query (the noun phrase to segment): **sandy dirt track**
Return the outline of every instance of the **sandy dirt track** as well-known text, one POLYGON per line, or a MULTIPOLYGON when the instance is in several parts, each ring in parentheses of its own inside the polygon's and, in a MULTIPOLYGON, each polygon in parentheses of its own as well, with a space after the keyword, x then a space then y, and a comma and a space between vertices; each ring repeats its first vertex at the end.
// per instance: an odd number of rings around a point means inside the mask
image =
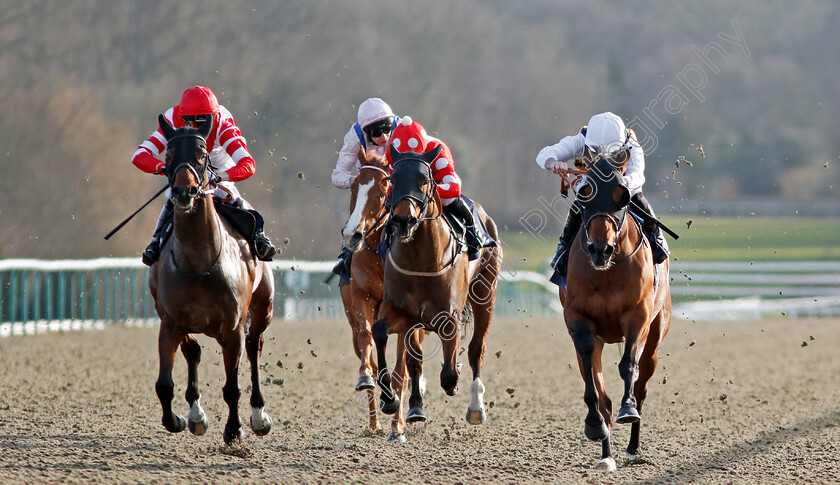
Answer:
MULTIPOLYGON (((622 459, 629 435, 629 425, 612 428, 618 471, 608 474, 591 469, 600 455, 600 446, 583 438, 583 384, 576 366, 571 342, 560 319, 522 317, 496 320, 489 336, 485 377, 488 420, 483 426, 469 426, 464 419, 469 396, 465 354, 460 394, 449 399, 439 387, 437 358, 427 363, 429 386, 425 409, 430 421, 409 427, 407 444, 385 444, 385 433, 369 433, 354 388, 358 364, 350 345, 349 327, 345 321, 285 322, 276 319, 269 330, 263 361, 267 409, 275 421, 270 435, 259 439, 248 428, 247 361, 240 365, 241 415, 247 431, 241 446, 223 447, 221 436, 226 409, 221 393, 223 371, 217 343, 201 336, 204 351, 200 371, 202 402, 212 423, 207 435, 169 434, 160 424, 160 408, 153 388, 157 372, 156 328, 113 327, 104 330, 0 339, 0 480, 4 483, 60 482, 159 483, 185 482, 434 483, 793 483, 840 483, 840 319, 789 320, 782 318, 751 322, 695 323, 675 320, 662 348, 661 359, 642 413, 642 461, 631 465, 622 459)), ((605 349, 608 390, 615 403, 621 391, 617 370, 618 346, 605 349)), ((180 354, 175 369, 177 413, 186 414, 184 361, 180 354)), ((431 354, 436 337, 430 336, 425 344, 431 354)), ((389 427, 390 417, 380 416, 384 427, 389 427)))

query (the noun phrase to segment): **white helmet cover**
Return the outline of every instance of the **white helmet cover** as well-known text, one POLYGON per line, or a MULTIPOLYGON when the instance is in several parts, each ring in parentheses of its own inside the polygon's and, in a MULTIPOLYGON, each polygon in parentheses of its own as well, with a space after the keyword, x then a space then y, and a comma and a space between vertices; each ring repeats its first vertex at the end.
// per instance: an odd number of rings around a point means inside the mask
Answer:
POLYGON ((626 140, 626 128, 624 123, 620 117, 610 112, 606 112, 592 116, 588 123, 585 138, 585 144, 595 151, 604 149, 609 153, 618 149, 623 146, 626 140))
POLYGON ((358 123, 363 128, 373 123, 389 117, 393 117, 394 115, 389 105, 379 98, 369 98, 360 104, 358 111, 358 123))

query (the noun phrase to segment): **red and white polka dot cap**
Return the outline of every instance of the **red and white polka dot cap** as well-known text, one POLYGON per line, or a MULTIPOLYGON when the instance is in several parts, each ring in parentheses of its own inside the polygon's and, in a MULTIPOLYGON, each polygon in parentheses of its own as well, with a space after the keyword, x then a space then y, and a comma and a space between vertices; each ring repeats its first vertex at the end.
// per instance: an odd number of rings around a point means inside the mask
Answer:
MULTIPOLYGON (((419 123, 412 120, 410 116, 406 116, 401 118, 399 122, 395 128, 391 138, 391 144, 399 153, 425 153, 435 148, 440 144, 440 140, 436 138, 428 136, 424 127, 419 123)), ((386 155, 389 163, 393 163, 390 155, 390 151, 386 151, 386 155)))

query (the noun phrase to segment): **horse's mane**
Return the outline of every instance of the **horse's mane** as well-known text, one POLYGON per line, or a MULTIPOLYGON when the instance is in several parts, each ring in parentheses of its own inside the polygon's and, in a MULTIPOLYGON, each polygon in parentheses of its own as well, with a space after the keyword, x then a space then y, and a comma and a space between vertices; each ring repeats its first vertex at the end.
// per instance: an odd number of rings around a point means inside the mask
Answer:
POLYGON ((371 166, 379 168, 387 171, 389 166, 388 162, 385 156, 379 155, 372 151, 365 152, 363 149, 359 149, 358 158, 361 166, 371 166))

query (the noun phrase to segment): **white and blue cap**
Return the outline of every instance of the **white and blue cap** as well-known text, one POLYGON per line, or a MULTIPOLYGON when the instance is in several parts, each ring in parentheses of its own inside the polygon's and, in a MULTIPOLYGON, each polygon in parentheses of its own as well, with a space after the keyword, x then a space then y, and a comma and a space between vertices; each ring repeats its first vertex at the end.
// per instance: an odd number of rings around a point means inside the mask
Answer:
POLYGON ((604 151, 606 153, 612 153, 623 147, 627 139, 627 131, 624 123, 620 117, 610 112, 606 112, 592 116, 589 121, 587 126, 585 138, 585 144, 592 150, 596 152, 604 151))

